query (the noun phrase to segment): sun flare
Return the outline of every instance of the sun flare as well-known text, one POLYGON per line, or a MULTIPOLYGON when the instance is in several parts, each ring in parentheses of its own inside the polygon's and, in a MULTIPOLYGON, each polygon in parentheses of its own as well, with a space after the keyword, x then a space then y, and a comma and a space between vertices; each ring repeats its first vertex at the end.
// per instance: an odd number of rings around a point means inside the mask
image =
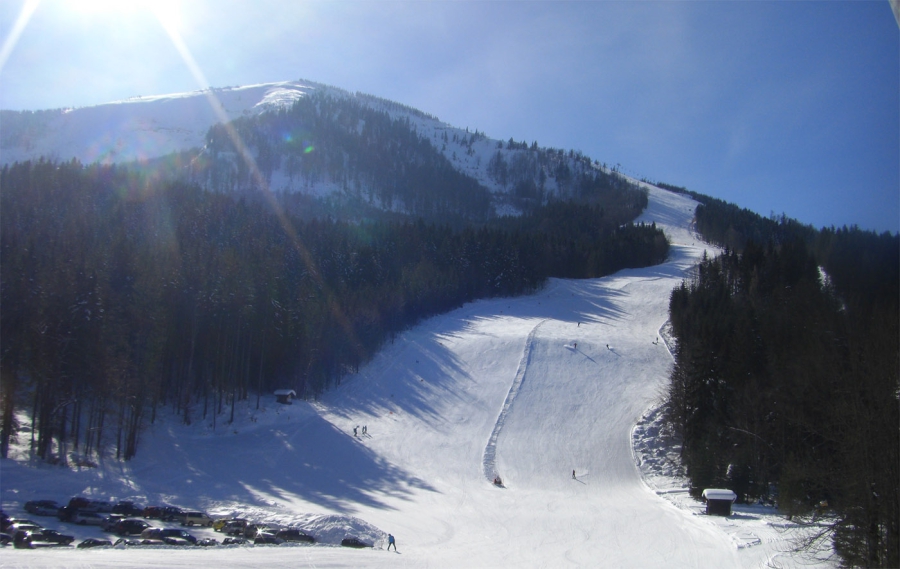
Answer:
POLYGON ((181 2, 177 0, 70 0, 65 3, 70 10, 85 15, 112 18, 144 18, 157 20, 164 28, 176 30, 180 28, 181 22, 181 2))

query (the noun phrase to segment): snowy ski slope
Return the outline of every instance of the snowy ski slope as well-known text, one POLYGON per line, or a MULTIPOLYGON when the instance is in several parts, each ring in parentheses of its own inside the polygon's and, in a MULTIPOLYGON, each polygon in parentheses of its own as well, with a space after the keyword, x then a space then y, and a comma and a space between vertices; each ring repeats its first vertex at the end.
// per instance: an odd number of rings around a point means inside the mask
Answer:
MULTIPOLYGON (((554 280, 541 292, 527 297, 478 301, 428 321, 400 336, 356 375, 318 401, 278 407, 268 398, 262 411, 246 406, 233 426, 159 422, 144 435, 138 457, 124 465, 112 462, 74 473, 9 459, 0 463, 3 508, 18 515, 25 500, 43 498, 62 500, 77 494, 199 507, 213 514, 240 514, 303 526, 329 544, 350 533, 372 540, 375 549, 266 546, 147 550, 2 550, 1 567, 510 567, 634 567, 739 568, 808 566, 807 561, 786 555, 791 534, 773 512, 749 508, 727 519, 698 515, 700 508, 681 492, 678 502, 644 483, 632 449, 632 431, 644 412, 658 400, 673 361, 664 342, 655 341, 666 321, 669 293, 709 248, 690 231, 695 203, 686 197, 650 187, 650 204, 640 220, 663 226, 672 243, 669 261, 656 267, 622 271, 607 278, 580 281, 554 280), (397 537, 398 553, 384 551, 387 531, 397 537), (353 437, 354 426, 367 426, 368 436, 353 437), (504 489, 489 482, 495 472, 503 478, 504 489)), ((96 530, 65 526, 81 538, 101 533, 96 530)), ((208 529, 194 534, 222 537, 208 529)))

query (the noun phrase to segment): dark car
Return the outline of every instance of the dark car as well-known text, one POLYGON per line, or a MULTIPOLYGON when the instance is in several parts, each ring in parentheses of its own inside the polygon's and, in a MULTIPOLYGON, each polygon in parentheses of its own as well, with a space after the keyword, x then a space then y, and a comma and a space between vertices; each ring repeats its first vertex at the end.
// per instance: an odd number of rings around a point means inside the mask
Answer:
POLYGON ((106 546, 111 546, 112 544, 110 540, 106 539, 89 538, 84 540, 77 545, 77 548, 88 548, 106 546))
POLYGON ((285 541, 294 542, 299 542, 314 543, 315 539, 311 536, 297 529, 290 528, 277 531, 274 536, 285 541))
POLYGON ((117 514, 103 515, 103 520, 101 524, 101 529, 106 532, 112 532, 116 524, 126 518, 122 514, 117 514))
POLYGON ((24 508, 26 511, 34 515, 47 516, 57 516, 60 506, 56 501, 50 500, 36 500, 34 501, 29 501, 25 503, 24 508))
POLYGON ((267 544, 278 545, 284 543, 284 540, 278 538, 273 534, 266 532, 260 532, 254 539, 254 544, 257 545, 267 544))
POLYGON ((344 538, 341 542, 341 546, 347 547, 358 548, 370 548, 374 546, 364 542, 357 538, 353 537, 344 538))
POLYGON ((170 506, 164 506, 161 511, 160 519, 167 521, 171 521, 180 520, 184 518, 185 512, 181 508, 170 506))
POLYGON ((245 530, 248 525, 247 520, 241 519, 236 519, 226 522, 219 531, 227 535, 238 536, 243 536, 245 530))
POLYGON ((248 540, 242 537, 228 537, 223 540, 223 545, 243 545, 250 544, 248 540))
POLYGON ((153 518, 157 519, 160 518, 162 511, 162 506, 148 506, 143 509, 141 516, 145 518, 153 518))
POLYGON ((95 500, 91 500, 86 508, 81 508, 79 509, 100 513, 111 513, 113 509, 114 505, 107 501, 95 500))
POLYGON ((114 544, 115 547, 124 546, 128 547, 135 546, 151 546, 166 545, 164 541, 157 539, 148 539, 140 538, 136 539, 130 538, 118 538, 114 544))
POLYGON ((64 506, 59 508, 56 514, 60 521, 67 522, 71 522, 75 514, 79 511, 77 507, 69 506, 64 506))
POLYGON ((73 497, 68 501, 67 507, 76 510, 85 509, 85 510, 89 509, 91 501, 85 497, 73 497))
POLYGON ((40 530, 27 532, 29 538, 32 543, 67 545, 71 544, 75 540, 74 536, 61 534, 57 531, 50 529, 42 529, 40 530))
POLYGON ((9 545, 13 540, 13 536, 7 533, 0 533, 0 545, 9 545))
POLYGON ((140 516, 143 514, 144 508, 130 501, 119 501, 112 509, 112 513, 119 514, 127 517, 132 516, 140 516))
POLYGON ((13 538, 13 544, 16 549, 20 548, 31 549, 33 548, 28 532, 24 531, 15 531, 13 538))
POLYGON ((246 526, 243 533, 244 537, 251 539, 257 537, 258 534, 266 532, 267 533, 273 533, 279 529, 278 527, 271 524, 263 523, 258 523, 256 524, 250 524, 246 526))
POLYGON ((196 544, 197 540, 196 538, 184 530, 173 528, 147 528, 141 533, 141 537, 147 539, 157 539, 167 541, 167 538, 173 538, 173 540, 184 540, 192 544, 196 544))
POLYGON ((137 535, 141 534, 146 529, 150 527, 148 523, 140 519, 129 518, 121 520, 114 525, 112 529, 112 532, 120 536, 137 535))

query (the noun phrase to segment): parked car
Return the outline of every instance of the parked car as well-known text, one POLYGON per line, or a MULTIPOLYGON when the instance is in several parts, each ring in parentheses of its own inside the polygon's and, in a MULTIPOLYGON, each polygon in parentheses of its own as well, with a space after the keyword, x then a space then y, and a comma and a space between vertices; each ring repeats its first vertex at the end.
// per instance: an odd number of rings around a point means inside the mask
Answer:
POLYGON ((245 530, 249 524, 247 520, 243 519, 236 519, 227 522, 222 528, 221 531, 227 535, 238 536, 243 536, 245 530))
POLYGON ((290 528, 277 531, 274 536, 285 541, 294 542, 299 542, 314 543, 316 539, 298 529, 290 528))
POLYGON ((57 531, 50 529, 40 529, 42 530, 31 531, 27 532, 29 538, 32 543, 36 543, 36 542, 49 544, 68 545, 74 541, 74 536, 61 534, 57 531))
POLYGON ((120 536, 139 535, 146 529, 150 527, 150 524, 140 519, 130 518, 129 518, 118 521, 112 529, 112 532, 120 536))
POLYGON ((151 518, 160 519, 166 521, 170 521, 177 520, 183 517, 185 512, 180 508, 172 506, 149 506, 143 509, 142 516, 145 518, 151 518))
POLYGON ((182 539, 194 544, 198 541, 196 538, 184 530, 173 528, 148 528, 141 532, 141 537, 147 539, 159 539, 165 541, 167 538, 182 539))
POLYGON ((144 508, 130 501, 119 501, 112 509, 112 513, 120 514, 127 517, 136 516, 140 516, 143 514, 144 508))
POLYGON ((66 506, 75 510, 88 509, 91 502, 88 498, 84 497, 72 497, 66 506))
POLYGON ((35 526, 39 528, 43 527, 38 523, 32 520, 23 518, 7 518, 3 521, 2 528, 5 530, 17 525, 26 525, 35 526))
POLYGON ((79 510, 78 508, 71 506, 67 506, 60 507, 57 512, 57 516, 60 521, 71 522, 74 516, 79 510))
POLYGON ((243 536, 250 539, 255 538, 260 533, 266 532, 273 533, 279 529, 281 529, 272 524, 264 523, 259 523, 255 524, 250 524, 245 527, 243 536))
POLYGON ((185 511, 180 508, 171 506, 164 506, 161 511, 160 519, 167 521, 175 521, 181 519, 184 515, 185 511))
POLYGON ((259 532, 255 538, 253 543, 256 545, 268 544, 277 545, 283 544, 284 540, 277 538, 274 534, 266 532, 259 532))
POLYGON ((13 536, 8 533, 2 532, 4 533, 0 533, 0 545, 6 546, 13 542, 13 536))
POLYGON ((341 545, 345 547, 360 548, 369 548, 374 546, 355 537, 349 537, 345 538, 341 541, 341 545))
POLYGON ((221 532, 226 523, 236 520, 236 518, 218 518, 214 520, 212 527, 214 531, 221 532))
POLYGON ((163 508, 162 506, 148 506, 143 509, 142 517, 147 518, 153 518, 158 519, 161 517, 163 508))
POLYGON ((213 538, 202 538, 197 541, 196 546, 218 546, 219 544, 217 540, 213 538))
POLYGON ((4 528, 5 532, 15 536, 16 532, 21 531, 36 531, 42 529, 44 527, 37 523, 27 519, 15 518, 9 518, 7 527, 4 528))
POLYGON ((124 519, 124 516, 120 514, 108 514, 110 515, 100 516, 104 519, 101 524, 101 530, 108 532, 112 532, 116 524, 124 519))
POLYGON ((192 526, 196 525, 209 527, 213 525, 213 521, 206 513, 195 511, 186 511, 181 519, 181 524, 187 526, 192 526))
POLYGON ((13 535, 13 542, 14 548, 32 549, 33 547, 27 531, 16 531, 13 535))
POLYGON ((101 526, 105 518, 96 512, 78 510, 72 518, 72 522, 82 525, 92 525, 101 526))
POLYGON ((88 548, 106 546, 111 546, 112 544, 111 540, 105 539, 89 538, 84 540, 77 545, 77 548, 88 548))
POLYGON ((24 508, 26 511, 34 515, 45 516, 57 516, 60 506, 56 501, 50 500, 36 500, 34 501, 29 501, 25 503, 24 508))
POLYGON ((165 545, 166 543, 159 539, 148 539, 140 538, 136 539, 132 538, 118 538, 114 544, 115 547, 145 546, 154 546, 165 545))
POLYGON ((248 540, 242 537, 228 537, 223 540, 223 545, 245 545, 250 543, 248 540))
POLYGON ((101 513, 111 513, 114 506, 111 502, 98 500, 91 500, 87 506, 79 509, 101 513))

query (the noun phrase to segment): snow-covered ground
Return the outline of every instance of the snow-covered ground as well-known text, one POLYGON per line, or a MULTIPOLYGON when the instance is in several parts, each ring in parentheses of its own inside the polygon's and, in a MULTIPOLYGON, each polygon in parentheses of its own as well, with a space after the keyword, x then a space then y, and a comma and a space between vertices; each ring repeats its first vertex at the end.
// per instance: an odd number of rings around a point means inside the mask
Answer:
MULTIPOLYGON (((684 567, 701 568, 830 567, 834 563, 786 553, 808 528, 789 523, 770 508, 737 506, 731 518, 710 517, 684 492, 669 438, 660 435, 657 406, 673 361, 663 334, 670 292, 708 249, 690 230, 695 203, 685 197, 650 187, 650 205, 640 220, 663 226, 673 243, 667 263, 593 280, 552 280, 543 291, 528 297, 477 301, 405 332, 358 373, 317 402, 280 406, 267 397, 258 411, 253 400, 240 409, 233 426, 196 422, 188 428, 173 420, 159 421, 144 434, 137 458, 126 464, 110 461, 77 472, 10 459, 0 462, 0 494, 5 511, 20 516, 25 500, 83 495, 201 508, 212 514, 239 514, 305 528, 326 545, 294 547, 274 546, 174 549, 2 550, 1 567, 498 567, 684 567), (371 541, 374 549, 355 550, 331 546, 350 533, 371 541), (384 551, 387 531, 397 537, 398 553, 384 551), (489 482, 495 472, 504 481, 502 489, 489 482), (354 437, 355 426, 368 428, 366 436, 354 437)), ((56 523, 81 538, 101 535, 99 530, 56 523)), ((214 536, 205 529, 194 534, 214 536)))
POLYGON ((291 104, 312 90, 321 87, 307 82, 281 82, 153 96, 138 96, 126 100, 82 108, 41 111, 34 116, 40 120, 26 128, 20 128, 16 122, 5 124, 0 136, 0 163, 7 164, 44 157, 65 162, 75 157, 83 163, 99 162, 106 164, 159 157, 173 152, 203 147, 209 127, 225 119, 230 120, 291 104))

